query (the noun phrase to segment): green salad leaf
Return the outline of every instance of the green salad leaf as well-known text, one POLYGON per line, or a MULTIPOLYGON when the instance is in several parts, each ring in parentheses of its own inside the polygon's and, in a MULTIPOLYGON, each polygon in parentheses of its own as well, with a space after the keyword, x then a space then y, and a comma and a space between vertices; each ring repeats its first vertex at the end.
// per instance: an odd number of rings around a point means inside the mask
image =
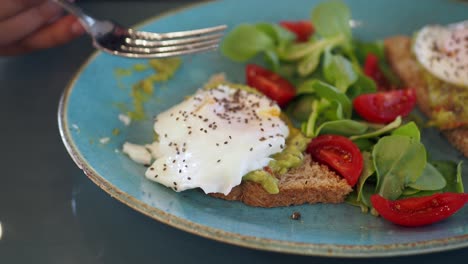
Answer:
POLYGON ((377 86, 374 80, 373 80, 362 73, 357 73, 358 77, 356 81, 350 86, 346 92, 347 96, 351 99, 353 99, 362 94, 373 93, 377 91, 377 86))
POLYGON ((337 35, 343 35, 350 40, 351 36, 351 29, 349 23, 351 18, 351 14, 349 8, 345 5, 343 1, 337 0, 331 0, 329 1, 325 1, 317 5, 313 10, 311 14, 311 20, 317 32, 323 37, 333 37, 337 35))
POLYGON ((423 171, 421 176, 417 178, 414 182, 410 182, 407 186, 417 190, 428 190, 430 191, 439 190, 445 187, 447 183, 445 179, 441 173, 432 165, 429 163, 427 163, 423 171))
POLYGON ((400 135, 407 136, 413 138, 418 141, 420 141, 420 131, 418 127, 415 122, 411 121, 399 127, 392 131, 392 135, 400 135))
POLYGON ((221 52, 226 56, 232 60, 239 62, 244 62, 252 58, 260 52, 274 48, 274 40, 270 36, 270 35, 259 29, 255 25, 245 24, 241 24, 232 30, 225 38, 221 46, 221 52))
POLYGON ((364 64, 366 58, 369 53, 376 55, 379 59, 380 61, 385 60, 386 60, 384 42, 381 40, 379 40, 371 42, 365 42, 357 40, 353 40, 353 45, 357 59, 359 60, 361 64, 364 64))
POLYGON ((255 27, 260 31, 264 33, 270 37, 273 41, 275 46, 277 46, 281 47, 295 40, 295 35, 291 32, 282 27, 277 24, 269 23, 261 22, 263 23, 259 23, 255 24, 255 27))
POLYGON ((434 167, 443 175, 446 180, 447 184, 442 191, 447 192, 464 193, 464 189, 462 177, 462 160, 458 164, 452 161, 431 161, 434 167))
POLYGON ((281 59, 287 61, 296 61, 301 59, 313 53, 318 53, 314 56, 319 56, 327 49, 332 49, 338 45, 343 44, 346 39, 342 35, 338 35, 330 38, 314 40, 309 42, 299 43, 290 43, 287 45, 278 49, 278 54, 281 59))
POLYGON ((397 128, 401 125, 402 120, 400 116, 398 116, 395 120, 388 124, 383 127, 377 129, 372 131, 370 131, 364 134, 351 136, 350 139, 354 141, 358 139, 371 138, 377 137, 384 134, 389 132, 397 128))
POLYGON ((382 137, 374 147, 372 155, 377 174, 377 190, 379 194, 388 199, 395 200, 401 195, 405 187, 408 183, 415 182, 417 178, 421 175, 427 163, 426 156, 426 151, 423 145, 418 141, 411 137, 396 135, 382 137))
POLYGON ((349 98, 342 92, 332 85, 326 83, 317 79, 312 79, 303 83, 297 90, 297 94, 301 94, 314 93, 319 97, 325 99, 329 101, 337 101, 342 107, 345 118, 350 118, 352 111, 352 104, 349 98))
POLYGON ((323 123, 316 129, 315 135, 326 134, 333 134, 345 136, 359 135, 365 133, 369 127, 364 123, 360 122, 350 119, 343 119, 339 120, 328 121, 323 123))
POLYGON ((323 67, 323 74, 326 80, 330 83, 334 85, 341 91, 345 93, 349 86, 350 86, 358 80, 358 74, 354 70, 352 65, 350 61, 340 54, 336 55, 332 54, 328 49, 324 54, 323 67))

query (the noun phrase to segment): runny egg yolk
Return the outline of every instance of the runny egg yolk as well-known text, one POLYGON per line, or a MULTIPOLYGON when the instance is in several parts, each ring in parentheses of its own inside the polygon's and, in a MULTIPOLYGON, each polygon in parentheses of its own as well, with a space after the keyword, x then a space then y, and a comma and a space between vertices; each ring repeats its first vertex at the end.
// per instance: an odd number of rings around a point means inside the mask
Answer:
POLYGON ((226 85, 221 85, 216 88, 207 90, 200 90, 193 96, 157 116, 154 125, 154 130, 159 136, 159 141, 155 142, 149 146, 155 161, 147 170, 145 174, 148 179, 158 182, 177 191, 181 191, 194 188, 200 188, 206 193, 220 193, 227 194, 236 186, 240 184, 243 176, 251 171, 261 169, 269 164, 271 155, 282 151, 285 146, 285 140, 289 132, 287 125, 280 118, 280 109, 278 105, 263 95, 250 93, 240 89, 233 89, 226 85))

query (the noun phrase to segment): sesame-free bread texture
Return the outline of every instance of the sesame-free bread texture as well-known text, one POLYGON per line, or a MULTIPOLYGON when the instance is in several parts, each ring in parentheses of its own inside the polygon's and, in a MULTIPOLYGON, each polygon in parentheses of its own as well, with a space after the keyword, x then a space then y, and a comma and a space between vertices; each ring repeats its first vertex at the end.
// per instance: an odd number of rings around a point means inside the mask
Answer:
POLYGON ((277 176, 278 180, 279 190, 278 194, 268 194, 260 184, 250 181, 244 181, 233 189, 228 195, 217 193, 210 194, 211 196, 227 200, 240 201, 250 206, 263 207, 278 207, 304 204, 325 203, 341 203, 352 190, 344 178, 341 177, 327 167, 311 160, 310 155, 305 155, 304 161, 302 165, 296 168, 291 169, 287 173, 277 176))
MULTIPOLYGON (((412 44, 411 38, 406 36, 395 36, 386 39, 384 43, 387 58, 393 70, 400 78, 407 87, 414 88, 416 91, 418 107, 426 116, 431 117, 431 110, 427 85, 421 71, 418 63, 412 52, 411 46, 412 44)), ((464 157, 468 157, 468 127, 459 127, 459 128, 444 130, 442 132, 453 146, 463 153, 464 157)))

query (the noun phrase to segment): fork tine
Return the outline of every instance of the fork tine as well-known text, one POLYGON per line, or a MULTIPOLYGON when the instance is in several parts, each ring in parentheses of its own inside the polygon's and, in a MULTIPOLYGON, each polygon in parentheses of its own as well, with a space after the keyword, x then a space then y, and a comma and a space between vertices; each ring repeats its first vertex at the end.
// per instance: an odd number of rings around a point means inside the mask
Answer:
POLYGON ((212 46, 207 46, 191 49, 182 50, 176 51, 165 52, 153 53, 142 53, 122 52, 118 52, 118 55, 131 58, 141 58, 146 59, 171 57, 185 55, 207 51, 214 50, 218 48, 218 45, 210 45, 212 46))
POLYGON ((185 44, 196 43, 208 40, 212 40, 219 39, 224 35, 220 33, 217 34, 201 35, 202 36, 184 38, 165 40, 152 40, 138 39, 126 38, 125 41, 129 46, 135 46, 154 47, 158 47, 171 46, 185 44))
POLYGON ((130 52, 142 54, 149 53, 155 53, 172 52, 185 50, 189 50, 206 47, 216 45, 219 43, 219 39, 216 39, 212 40, 202 41, 200 42, 181 45, 177 45, 160 47, 156 47, 134 46, 124 46, 126 45, 121 46, 121 49, 126 52, 130 52))
POLYGON ((225 25, 220 25, 218 26, 205 28, 185 31, 180 31, 164 33, 155 33, 142 31, 138 31, 130 29, 129 31, 130 35, 146 40, 165 40, 177 38, 187 37, 200 35, 220 32, 226 29, 228 27, 225 25))

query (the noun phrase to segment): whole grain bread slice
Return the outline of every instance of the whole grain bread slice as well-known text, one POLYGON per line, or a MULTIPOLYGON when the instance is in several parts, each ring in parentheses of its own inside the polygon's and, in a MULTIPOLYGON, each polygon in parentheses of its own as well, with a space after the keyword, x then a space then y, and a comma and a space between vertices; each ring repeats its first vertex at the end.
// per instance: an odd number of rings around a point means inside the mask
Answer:
POLYGON ((352 190, 352 189, 345 180, 327 167, 311 160, 310 155, 305 155, 304 162, 301 166, 290 170, 285 174, 277 176, 279 181, 279 194, 268 194, 260 184, 250 181, 244 181, 233 189, 228 195, 217 193, 210 194, 211 196, 228 200, 240 201, 250 206, 263 207, 274 207, 319 203, 341 203, 352 190))
MULTIPOLYGON (((427 116, 431 117, 431 110, 429 98, 428 88, 417 61, 413 55, 411 47, 412 43, 411 38, 404 36, 395 36, 386 39, 384 42, 386 54, 388 60, 394 72, 397 74, 407 87, 413 87, 416 91, 418 108, 427 116)), ((468 157, 468 128, 464 127, 442 131, 450 143, 456 148, 463 153, 464 157, 468 157)))

